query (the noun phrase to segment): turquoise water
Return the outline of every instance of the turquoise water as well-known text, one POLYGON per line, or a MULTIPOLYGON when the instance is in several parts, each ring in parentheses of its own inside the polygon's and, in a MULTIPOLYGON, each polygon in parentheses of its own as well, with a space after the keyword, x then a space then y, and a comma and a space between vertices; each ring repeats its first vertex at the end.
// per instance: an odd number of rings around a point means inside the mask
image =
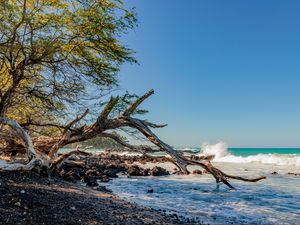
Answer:
MULTIPOLYGON (((231 154, 235 155, 236 156, 251 156, 261 154, 300 154, 300 148, 236 148, 224 146, 217 146, 218 144, 214 145, 209 145, 208 147, 211 147, 215 149, 215 145, 220 150, 225 149, 231 154)), ((202 148, 197 147, 175 148, 178 150, 186 150, 191 151, 197 153, 201 152, 206 151, 207 147, 208 146, 202 146, 202 148)))
POLYGON ((247 156, 261 154, 300 154, 300 148, 228 148, 228 151, 237 156, 247 156))
MULTIPOLYGON (((213 160, 215 162, 240 163, 252 163, 271 164, 285 166, 293 166, 300 167, 300 148, 229 148, 224 142, 220 142, 212 145, 208 144, 204 144, 199 148, 191 148, 190 150, 199 152, 195 154, 211 155, 215 156, 213 160)), ((188 148, 183 149, 188 151, 188 148)))
MULTIPOLYGON (((226 146, 227 151, 232 154, 238 156, 246 156, 262 154, 300 154, 300 148, 235 148, 231 147, 227 148, 226 146)), ((177 148, 175 149, 182 150, 187 150, 192 151, 196 153, 205 150, 206 146, 201 148, 197 147, 193 147, 189 148, 190 147, 182 148, 177 148)), ((221 146, 221 148, 226 148, 223 146, 221 146)))

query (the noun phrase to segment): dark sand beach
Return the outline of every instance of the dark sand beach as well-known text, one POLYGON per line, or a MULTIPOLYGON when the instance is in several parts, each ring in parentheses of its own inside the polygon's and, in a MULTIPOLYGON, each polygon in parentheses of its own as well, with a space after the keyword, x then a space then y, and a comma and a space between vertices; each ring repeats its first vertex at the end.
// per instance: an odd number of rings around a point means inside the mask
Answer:
POLYGON ((179 224, 195 224, 181 218, 180 219, 175 215, 167 215, 162 212, 141 206, 135 205, 122 200, 111 194, 67 182, 59 178, 52 178, 44 177, 33 172, 0 172, 0 224, 81 224, 179 224))

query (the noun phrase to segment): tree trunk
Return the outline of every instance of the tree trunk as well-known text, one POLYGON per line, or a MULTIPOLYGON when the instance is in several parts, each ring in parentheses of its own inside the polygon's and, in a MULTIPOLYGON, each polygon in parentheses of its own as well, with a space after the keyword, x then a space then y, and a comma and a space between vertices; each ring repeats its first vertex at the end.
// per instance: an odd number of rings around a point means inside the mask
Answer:
MULTIPOLYGON (((137 130, 149 140, 153 144, 157 146, 162 151, 166 153, 171 157, 170 161, 176 165, 183 174, 189 174, 187 167, 189 165, 196 165, 201 167, 213 175, 217 183, 222 182, 232 189, 233 187, 228 181, 229 178, 251 182, 255 182, 267 178, 263 176, 251 179, 226 174, 213 166, 207 158, 202 158, 198 161, 192 160, 186 157, 161 140, 152 132, 150 128, 158 128, 166 126, 154 124, 147 121, 131 117, 132 114, 141 103, 147 98, 154 93, 153 89, 138 99, 131 105, 120 115, 114 118, 109 118, 109 114, 111 113, 118 102, 118 98, 111 98, 103 110, 98 117, 95 123, 74 128, 73 126, 87 115, 88 111, 79 116, 65 126, 60 125, 58 126, 63 128, 62 136, 56 137, 35 137, 33 146, 31 140, 27 133, 15 123, 3 118, 0 122, 5 123, 15 128, 24 142, 30 159, 37 159, 41 160, 39 166, 48 164, 48 168, 57 163, 56 154, 59 149, 64 146, 73 143, 88 140, 100 136, 112 138, 117 141, 125 147, 143 153, 145 156, 154 151, 152 148, 143 146, 134 146, 124 142, 115 135, 105 132, 114 129, 126 127, 132 128, 137 130), (35 148, 40 151, 49 154, 45 157, 40 157, 44 154, 37 154, 34 149, 35 148)), ((78 151, 74 153, 81 154, 78 151)), ((57 127, 58 125, 52 125, 57 127)), ((44 124, 39 125, 44 126, 44 124)))

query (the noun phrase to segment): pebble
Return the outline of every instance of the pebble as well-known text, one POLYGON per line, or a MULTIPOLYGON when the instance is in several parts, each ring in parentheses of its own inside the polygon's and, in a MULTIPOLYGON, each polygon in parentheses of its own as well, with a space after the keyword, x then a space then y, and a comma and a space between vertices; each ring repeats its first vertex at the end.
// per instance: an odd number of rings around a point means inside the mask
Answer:
POLYGON ((153 189, 149 189, 148 191, 147 189, 147 193, 153 193, 155 191, 153 189))
POLYGON ((15 205, 17 206, 21 206, 21 203, 20 202, 16 202, 15 205))

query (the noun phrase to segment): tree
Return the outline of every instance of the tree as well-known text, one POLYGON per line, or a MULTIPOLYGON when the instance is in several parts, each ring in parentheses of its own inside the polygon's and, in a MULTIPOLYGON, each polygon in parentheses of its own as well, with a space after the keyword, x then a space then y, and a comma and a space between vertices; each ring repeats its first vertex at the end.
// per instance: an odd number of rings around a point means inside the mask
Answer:
POLYGON ((34 147, 30 138, 22 128, 16 123, 8 119, 1 119, 0 122, 8 125, 15 129, 20 138, 22 139, 27 150, 27 154, 30 161, 26 164, 12 164, 0 163, 0 167, 8 170, 29 169, 35 168, 39 170, 42 168, 52 169, 62 162, 68 157, 73 154, 87 154, 81 151, 74 151, 70 153, 56 157, 56 154, 60 147, 77 142, 85 141, 97 137, 102 137, 111 138, 131 151, 141 153, 145 156, 151 157, 150 153, 161 151, 166 152, 170 157, 168 160, 178 167, 183 174, 189 174, 187 166, 192 165, 200 166, 213 175, 217 183, 221 182, 232 188, 234 187, 228 182, 228 178, 251 182, 255 182, 267 178, 263 176, 255 178, 246 178, 227 174, 216 168, 212 165, 209 158, 202 157, 197 160, 190 159, 172 148, 172 147, 161 140, 152 132, 150 128, 160 128, 167 125, 158 125, 145 120, 132 117, 133 114, 142 102, 155 92, 151 90, 139 98, 122 111, 118 116, 109 117, 119 102, 119 97, 112 97, 94 123, 77 127, 75 125, 88 114, 88 110, 64 126, 58 124, 64 131, 60 137, 53 137, 39 141, 37 140, 34 147), (128 127, 136 129, 148 139, 152 144, 156 145, 159 149, 154 149, 148 146, 135 146, 125 142, 118 136, 108 131, 123 127, 128 127), (36 152, 35 147, 35 146, 43 150, 48 149, 47 155, 36 152))
POLYGON ((9 112, 10 108, 16 109, 22 103, 48 112, 61 114, 67 110, 80 106, 85 98, 91 98, 91 92, 98 97, 101 90, 117 85, 117 74, 123 62, 137 62, 132 56, 133 51, 122 44, 118 37, 134 27, 137 21, 134 12, 130 9, 126 9, 120 0, 76 0, 72 1, 64 0, 41 1, 37 0, 9 0, 0 2, 0 81, 1 85, 0 94, 0 114, 3 118, 9 112))
POLYGON ((122 45, 118 39, 119 35, 134 27, 136 20, 132 10, 125 9, 120 0, 53 0, 49 1, 27 0, 10 0, 0 3, 0 80, 1 84, 0 95, 0 123, 6 134, 1 137, 9 144, 3 147, 26 151, 28 158, 28 162, 11 164, 0 160, 0 168, 8 170, 28 169, 51 170, 72 154, 87 154, 79 150, 57 157, 56 153, 60 148, 73 143, 85 141, 98 137, 111 138, 129 150, 141 153, 146 156, 151 157, 150 153, 158 151, 164 151, 170 156, 169 161, 175 164, 182 173, 189 174, 187 165, 197 165, 204 168, 215 177, 217 183, 222 182, 233 189, 227 180, 229 178, 253 182, 266 178, 262 177, 250 179, 226 174, 213 166, 207 158, 203 157, 198 160, 193 160, 176 151, 172 147, 161 140, 152 132, 151 128, 160 128, 167 125, 159 125, 133 117, 137 113, 145 113, 139 107, 143 101, 153 94, 153 89, 140 97, 127 94, 123 96, 111 97, 92 124, 80 123, 89 113, 89 109, 68 123, 57 116, 82 105, 85 98, 92 99, 91 91, 98 96, 100 91, 118 84, 116 76, 121 64, 125 62, 136 62, 132 55, 133 51, 122 45), (158 150, 148 146, 135 146, 130 144, 110 131, 123 128, 128 128, 136 130, 150 141, 158 150), (29 136, 27 131, 32 132, 27 126, 55 128, 57 132, 52 132, 47 136, 29 136), (28 107, 28 113, 18 118, 13 112, 12 117, 20 122, 22 126, 16 121, 5 117, 14 110, 23 110, 28 107), (39 116, 41 112, 46 115, 39 116))

